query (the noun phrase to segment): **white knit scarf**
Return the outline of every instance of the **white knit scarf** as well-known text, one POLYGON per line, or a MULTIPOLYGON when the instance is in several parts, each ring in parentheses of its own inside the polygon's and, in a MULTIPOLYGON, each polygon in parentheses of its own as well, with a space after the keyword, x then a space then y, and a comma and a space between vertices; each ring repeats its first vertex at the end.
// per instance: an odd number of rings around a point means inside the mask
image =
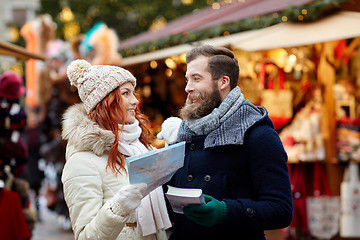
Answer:
MULTIPOLYGON (((128 124, 124 125, 124 128, 122 132, 119 132, 119 142, 118 149, 123 155, 128 156, 133 156, 142 154, 148 152, 148 150, 139 140, 139 138, 142 132, 142 129, 140 128, 138 120, 134 120, 136 121, 132 124, 128 124)), ((119 129, 121 129, 121 125, 119 125, 119 129)))
MULTIPOLYGON (((152 234, 154 234, 160 230, 165 230, 171 227, 171 223, 168 215, 162 187, 160 186, 151 192, 143 198, 140 205, 137 209, 137 215, 138 229, 139 233, 145 236, 152 234)), ((123 132, 119 132, 119 144, 118 148, 121 153, 127 156, 131 156, 140 155, 145 153, 149 151, 139 140, 142 130, 139 125, 139 123, 136 119, 133 124, 128 124, 124 125, 123 132)), ((119 125, 120 130, 122 125, 119 125)))

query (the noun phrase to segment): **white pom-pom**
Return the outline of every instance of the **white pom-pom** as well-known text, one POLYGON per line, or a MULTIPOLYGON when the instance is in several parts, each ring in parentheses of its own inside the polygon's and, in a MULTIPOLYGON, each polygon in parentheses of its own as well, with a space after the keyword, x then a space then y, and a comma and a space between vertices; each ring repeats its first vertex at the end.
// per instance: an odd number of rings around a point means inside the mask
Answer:
POLYGON ((91 66, 92 65, 88 62, 80 59, 81 60, 76 60, 71 63, 67 68, 67 75, 70 81, 71 85, 73 85, 77 87, 79 83, 81 83, 85 73, 91 66))

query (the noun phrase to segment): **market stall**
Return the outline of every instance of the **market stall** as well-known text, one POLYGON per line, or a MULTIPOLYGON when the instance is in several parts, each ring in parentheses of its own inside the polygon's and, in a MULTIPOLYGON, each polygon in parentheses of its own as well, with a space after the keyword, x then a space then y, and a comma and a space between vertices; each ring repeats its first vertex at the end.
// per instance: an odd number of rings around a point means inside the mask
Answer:
MULTIPOLYGON (((246 97, 256 104, 265 105, 268 101, 268 109, 282 139, 289 156, 289 169, 296 170, 301 166, 301 178, 306 180, 306 190, 302 197, 309 198, 313 196, 313 182, 316 163, 320 163, 325 170, 330 193, 338 205, 341 192, 340 186, 344 179, 344 173, 352 162, 359 162, 353 157, 339 158, 346 154, 340 151, 349 151, 349 145, 339 147, 339 122, 351 123, 359 116, 358 105, 359 97, 360 47, 360 30, 355 28, 360 22, 360 13, 343 11, 332 15, 315 22, 301 24, 285 23, 258 30, 248 31, 217 38, 182 45, 123 59, 123 65, 133 70, 136 76, 140 80, 139 87, 144 99, 144 108, 149 107, 153 112, 165 106, 170 106, 160 112, 171 111, 172 115, 176 114, 176 109, 182 106, 185 96, 180 91, 184 89, 184 78, 185 66, 182 55, 197 44, 209 44, 228 47, 232 49, 239 61, 240 69, 240 86, 246 97)), ((308 219, 300 219, 290 227, 296 230, 299 238, 309 235, 308 219)), ((327 232, 332 234, 329 239, 344 239, 339 236, 339 224, 336 220, 333 228, 327 232)), ((340 219, 340 205, 333 212, 333 219, 340 219)), ((352 139, 351 144, 358 143, 360 138, 355 136, 356 140, 352 139)), ((351 134, 359 134, 358 128, 351 134)), ((355 125, 350 127, 354 130, 355 125)))

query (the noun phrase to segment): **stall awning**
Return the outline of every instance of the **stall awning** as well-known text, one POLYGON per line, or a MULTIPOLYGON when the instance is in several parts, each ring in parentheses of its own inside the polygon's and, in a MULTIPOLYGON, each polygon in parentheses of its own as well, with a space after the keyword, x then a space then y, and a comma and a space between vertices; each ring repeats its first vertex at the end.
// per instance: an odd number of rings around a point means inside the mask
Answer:
POLYGON ((155 51, 135 56, 125 58, 121 61, 122 66, 126 66, 133 65, 145 62, 148 62, 152 60, 157 60, 166 58, 172 56, 178 55, 186 52, 193 48, 193 47, 201 45, 208 44, 215 46, 224 46, 231 45, 235 41, 242 39, 246 39, 257 33, 253 31, 248 31, 234 34, 225 37, 221 37, 190 43, 192 44, 184 44, 155 51))
POLYGON ((12 56, 13 57, 20 60, 25 61, 31 58, 33 59, 44 60, 45 60, 45 57, 41 55, 29 52, 25 48, 18 46, 14 44, 9 43, 0 41, 0 55, 12 56))
POLYGON ((331 16, 324 18, 312 23, 285 23, 279 24, 262 29, 253 31, 253 34, 246 38, 238 39, 231 43, 233 47, 249 51, 267 50, 271 49, 291 47, 308 45, 322 42, 326 42, 335 40, 352 38, 360 36, 360 24, 360 12, 350 12, 346 11, 344 12, 340 12, 331 16))
POLYGON ((223 3, 220 8, 216 9, 210 6, 179 18, 168 23, 164 28, 157 31, 152 31, 150 30, 139 34, 128 39, 123 39, 120 43, 119 49, 121 50, 129 47, 163 38, 171 35, 203 29, 208 27, 212 27, 248 18, 255 16, 267 14, 283 10, 288 8, 291 6, 298 6, 307 4, 316 1, 314 0, 248 0, 244 1, 230 1, 231 3, 223 3))
POLYGON ((360 26, 360 12, 341 11, 330 16, 311 23, 283 23, 261 29, 242 32, 227 36, 210 39, 189 44, 185 44, 148 53, 136 56, 125 58, 122 61, 123 66, 133 65, 154 60, 162 59, 168 57, 184 53, 196 45, 209 44, 216 46, 230 46, 247 51, 256 51, 273 49, 308 45, 320 42, 324 42, 342 39, 352 38, 360 36, 360 28, 355 26, 360 26))

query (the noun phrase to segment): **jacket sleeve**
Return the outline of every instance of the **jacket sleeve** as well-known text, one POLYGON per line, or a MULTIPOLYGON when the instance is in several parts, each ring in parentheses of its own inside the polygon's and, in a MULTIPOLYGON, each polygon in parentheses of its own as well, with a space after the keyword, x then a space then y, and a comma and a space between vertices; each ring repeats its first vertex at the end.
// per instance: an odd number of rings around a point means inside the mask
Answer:
POLYGON ((249 230, 256 228, 265 229, 264 230, 285 228, 291 223, 293 211, 291 189, 287 163, 287 156, 280 139, 278 135, 274 129, 267 125, 261 125, 253 128, 246 134, 244 146, 247 150, 247 160, 249 163, 255 198, 249 199, 224 199, 228 205, 229 211, 229 224, 233 224, 238 227, 240 226, 249 230))
POLYGON ((111 199, 104 204, 104 199, 102 187, 102 180, 100 172, 94 164, 92 163, 90 154, 86 155, 79 153, 71 156, 66 163, 63 172, 62 179, 65 199, 69 209, 70 217, 75 237, 76 240, 89 239, 116 239, 130 216, 122 216, 114 214, 111 210, 111 199))

